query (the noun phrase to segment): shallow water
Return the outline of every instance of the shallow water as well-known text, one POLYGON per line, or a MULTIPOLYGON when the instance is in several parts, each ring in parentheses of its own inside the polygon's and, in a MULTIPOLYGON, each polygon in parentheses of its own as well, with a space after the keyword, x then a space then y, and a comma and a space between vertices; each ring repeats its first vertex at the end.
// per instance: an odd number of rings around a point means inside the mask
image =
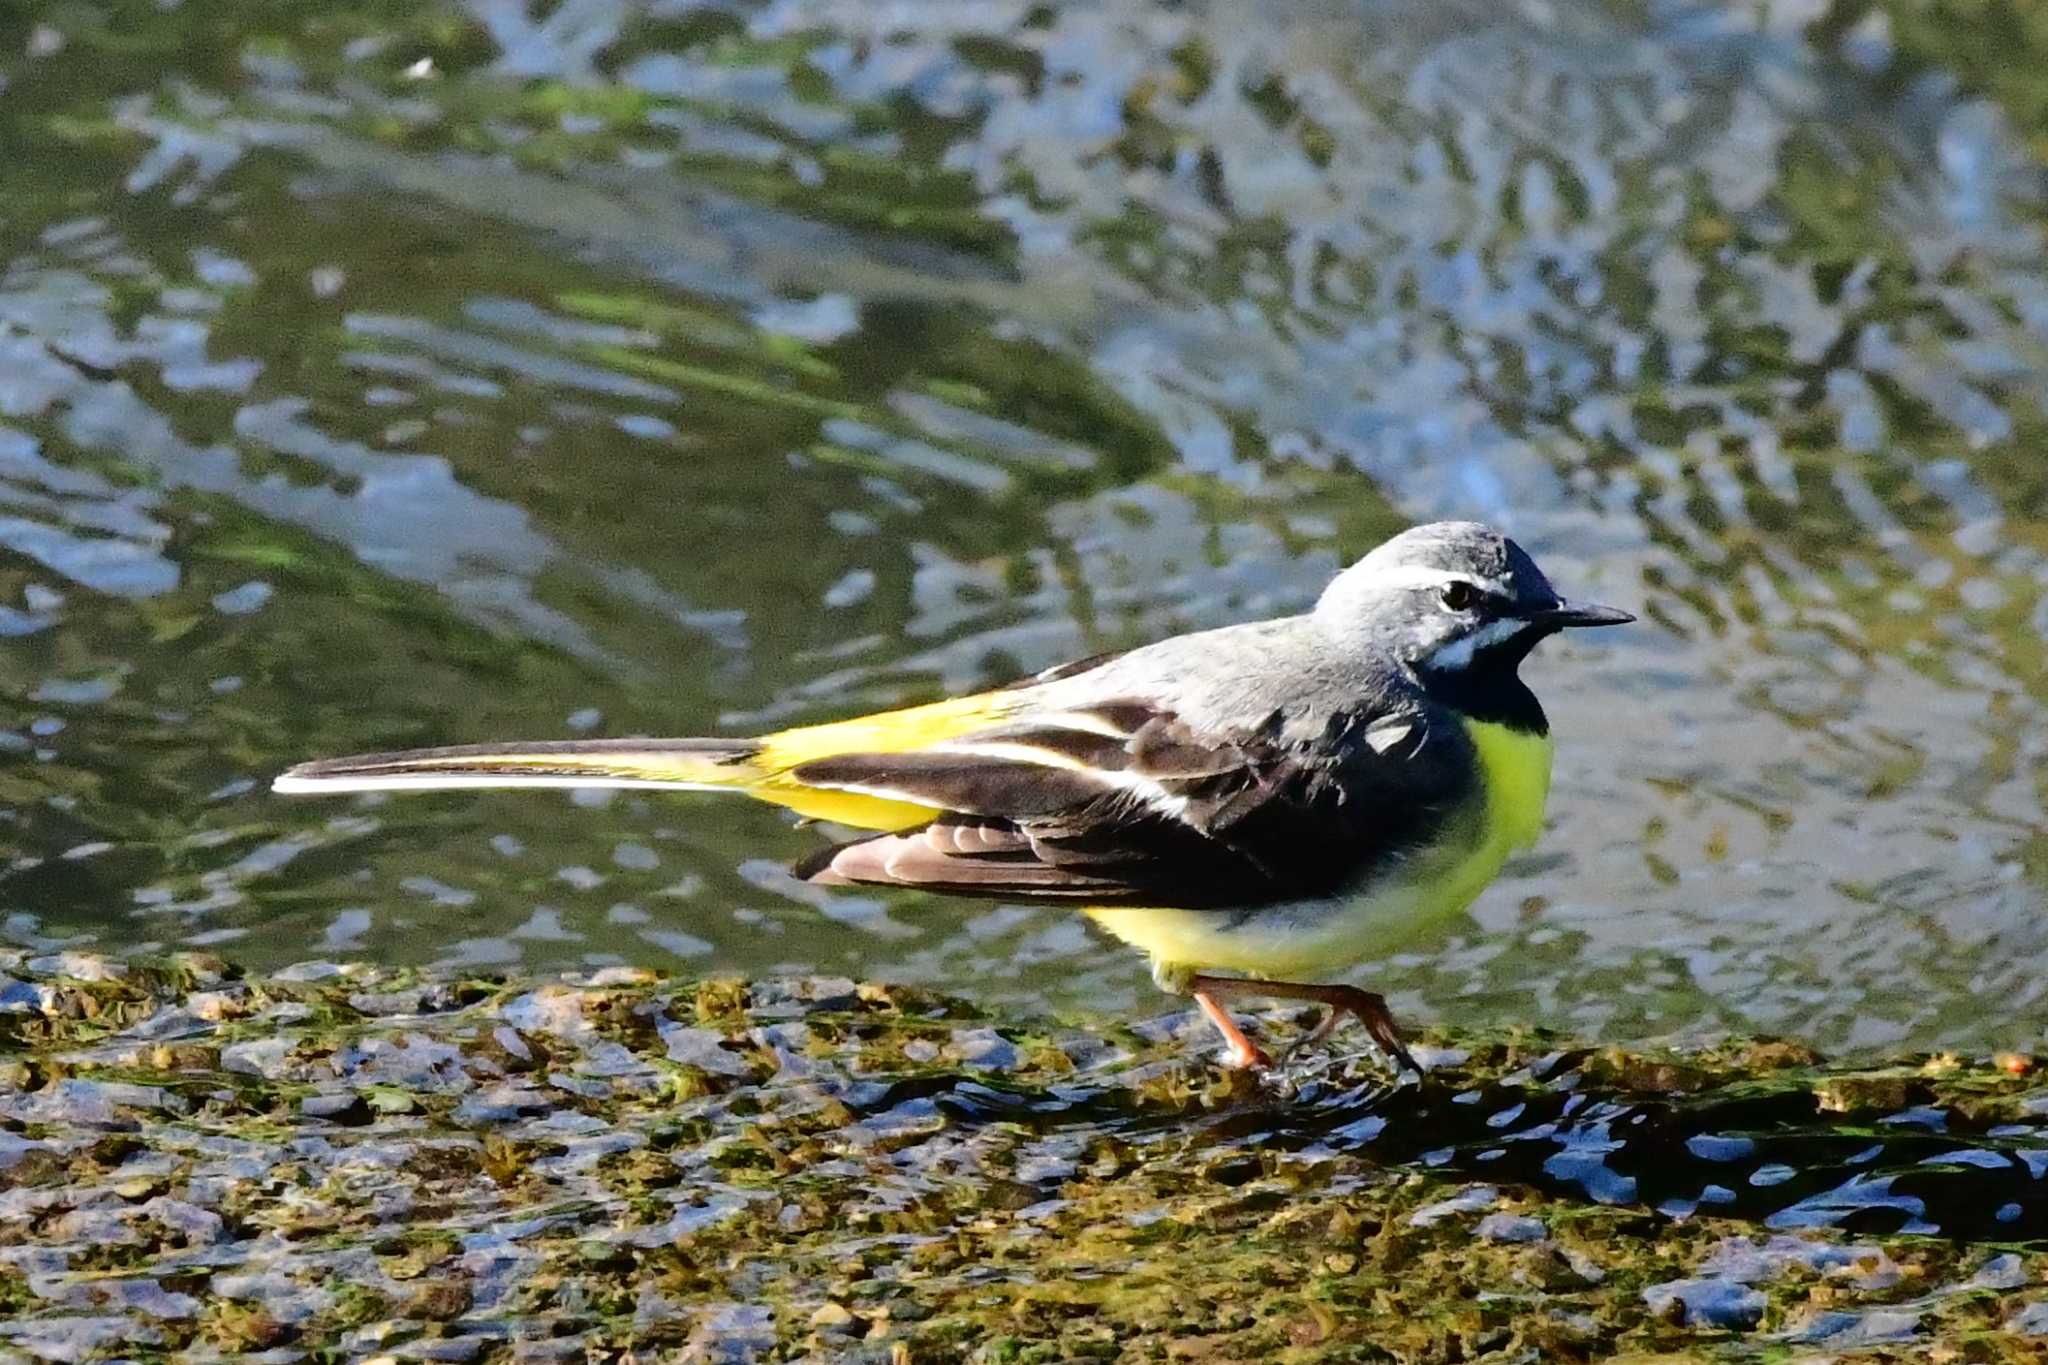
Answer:
MULTIPOLYGON (((22 1359, 95 1360, 140 1343, 181 1361, 237 1350, 327 1348, 416 1360, 535 1361, 689 1346, 685 1359, 978 1360, 1035 1359, 1781 1359, 1787 1347, 1896 1352, 1862 1359, 2037 1361, 2048 1329, 2045 1092, 2037 1075, 1950 1059, 1879 1067, 1817 1066, 1808 1050, 1780 1042, 1697 1051, 1561 1050, 1526 1030, 1418 1048, 1425 1073, 1393 1080, 1370 1051, 1320 1050, 1264 1077, 1219 1072, 1188 1043, 1207 1029, 1192 1009, 1105 1031, 1065 1028, 1011 1012, 997 1025, 956 997, 845 978, 680 981, 619 967, 537 984, 326 962, 244 977, 203 953, 137 967, 89 953, 0 950, 0 1345, 22 1359)), ((1260 1026, 1297 1039, 1301 1021, 1269 1014, 1260 1026)))
POLYGON ((0 21, 8 194, 0 234, 0 670, 12 711, 0 740, 0 928, 27 945, 212 946, 259 965, 323 956, 456 964, 844 971, 1061 1009, 1154 1008, 1140 965, 1060 913, 805 891, 777 871, 815 842, 768 812, 704 801, 453 795, 384 802, 283 802, 263 790, 277 768, 318 753, 513 736, 727 732, 924 697, 1181 628, 1298 608, 1335 568, 1408 520, 1475 514, 1510 527, 1570 591, 1643 609, 1641 627, 1547 647, 1530 668, 1561 740, 1551 832, 1454 930, 1360 969, 1409 1014, 1472 1025, 1533 1020, 1612 1040, 1738 1028, 1849 1050, 2034 1044, 2048 953, 2041 769, 2048 523, 2038 446, 2048 341, 2040 130, 1944 70, 1924 28, 1812 4, 1140 6, 566 1, 538 19, 518 5, 132 3, 0 21))

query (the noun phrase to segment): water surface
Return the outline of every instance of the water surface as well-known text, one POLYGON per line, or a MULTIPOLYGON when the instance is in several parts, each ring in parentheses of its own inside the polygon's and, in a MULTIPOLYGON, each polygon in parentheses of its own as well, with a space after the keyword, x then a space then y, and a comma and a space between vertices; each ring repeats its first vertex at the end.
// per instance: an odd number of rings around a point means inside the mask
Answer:
POLYGON ((1540 1022, 1615 1040, 1730 1030, 1788 1032, 1832 1049, 2031 1045, 2048 962, 2042 772, 2048 492, 2038 452, 2048 340, 2040 133, 1873 8, 1591 4, 624 3, 271 6, 118 2, 0 21, 0 152, 11 172, 0 228, 1 931, 25 945, 212 946, 258 966, 324 956, 545 968, 625 962, 714 972, 821 971, 948 984, 994 1004, 1153 1010, 1142 966, 1063 913, 805 890, 778 871, 816 841, 769 811, 702 800, 509 794, 286 803, 264 789, 279 767, 317 753, 505 737, 733 732, 921 699, 1176 630, 1300 608, 1337 567, 1411 520, 1476 515, 1510 528, 1568 590, 1642 609, 1639 628, 1548 646, 1530 668, 1561 741, 1551 830, 1448 937, 1409 942, 1357 972, 1418 1018, 1540 1022))

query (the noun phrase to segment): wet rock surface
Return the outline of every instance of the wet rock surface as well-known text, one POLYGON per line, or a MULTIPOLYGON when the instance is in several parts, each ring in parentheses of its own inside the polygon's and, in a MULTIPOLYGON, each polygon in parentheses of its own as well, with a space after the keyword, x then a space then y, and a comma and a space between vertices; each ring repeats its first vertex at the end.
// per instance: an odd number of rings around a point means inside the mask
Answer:
MULTIPOLYGON (((1429 1075, 1394 1083, 1373 1056, 1344 1048, 1262 1079, 1222 1073, 1166 1019, 1131 1028, 989 1018, 955 999, 843 979, 684 981, 620 968, 556 980, 465 978, 330 963, 258 978, 200 956, 145 963, 0 954, 11 987, 0 1017, 0 1359, 576 1360, 670 1353, 688 1360, 1549 1360, 1666 1352, 1693 1358, 2036 1359, 2048 1343, 2048 1092, 2021 1059, 1910 1058, 1850 1071, 1784 1044, 1732 1044, 1680 1053, 1573 1049, 1536 1035, 1428 1039, 1429 1075)), ((1258 1022, 1281 1035, 1302 1022, 1279 1014, 1258 1022)))
POLYGON ((1565 589, 1639 612, 1638 627, 1545 645, 1528 670, 1560 739, 1551 827, 1457 927, 1375 947, 1362 977, 1408 1014, 1621 1039, 1718 1029, 1799 1035, 1841 1054, 2042 1044, 2013 1023, 2048 1016, 2048 509, 2039 472, 2048 436, 2048 25, 2037 3, 1392 0, 1370 5, 1168 0, 888 4, 864 0, 71 0, 9 6, 0 30, 8 225, 0 256, 0 683, 14 708, 0 728, 0 941, 48 950, 219 951, 272 970, 312 954, 534 973, 628 962, 763 976, 822 970, 961 989, 1004 1011, 1154 1009, 1143 963, 1063 913, 819 893, 780 870, 820 845, 756 810, 648 795, 279 802, 269 778, 314 755, 509 738, 751 732, 940 696, 1180 631, 1304 608, 1338 567, 1411 521, 1478 515, 1511 529, 1565 589))

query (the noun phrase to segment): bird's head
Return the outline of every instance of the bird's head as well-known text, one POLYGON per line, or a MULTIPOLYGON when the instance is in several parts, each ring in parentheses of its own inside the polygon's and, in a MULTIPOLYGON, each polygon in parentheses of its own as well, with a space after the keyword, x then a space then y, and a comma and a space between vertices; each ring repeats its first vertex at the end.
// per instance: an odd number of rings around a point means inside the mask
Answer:
POLYGON ((1526 552, 1512 540, 1479 522, 1439 522, 1416 527, 1388 540, 1334 579, 1317 603, 1314 617, 1339 640, 1356 640, 1404 664, 1426 683, 1511 675, 1536 643, 1560 629, 1622 624, 1635 618, 1615 608, 1566 601, 1554 588, 1526 552))

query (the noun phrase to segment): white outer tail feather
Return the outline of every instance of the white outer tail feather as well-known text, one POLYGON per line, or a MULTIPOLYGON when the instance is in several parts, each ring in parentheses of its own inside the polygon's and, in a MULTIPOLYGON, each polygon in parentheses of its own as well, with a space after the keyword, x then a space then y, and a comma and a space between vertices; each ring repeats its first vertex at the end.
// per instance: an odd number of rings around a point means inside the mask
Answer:
POLYGON ((274 778, 271 791, 281 794, 328 794, 414 790, 468 790, 514 788, 597 788, 704 791, 733 790, 732 785, 643 778, 495 773, 346 774, 304 774, 295 769, 274 778))

